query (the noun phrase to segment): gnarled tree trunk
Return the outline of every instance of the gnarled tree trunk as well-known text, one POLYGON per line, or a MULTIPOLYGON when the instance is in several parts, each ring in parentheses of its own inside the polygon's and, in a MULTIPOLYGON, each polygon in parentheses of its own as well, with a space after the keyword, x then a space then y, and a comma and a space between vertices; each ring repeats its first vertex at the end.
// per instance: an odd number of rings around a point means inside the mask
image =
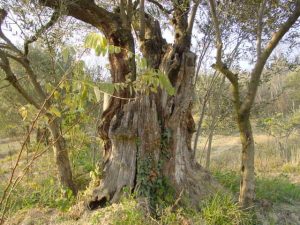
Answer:
MULTIPOLYGON (((193 77, 195 66, 195 54, 189 51, 184 51, 181 56, 177 64, 176 77, 173 81, 176 91, 175 96, 168 96, 164 90, 160 90, 157 94, 152 93, 148 96, 137 96, 136 100, 125 103, 112 118, 109 124, 106 147, 110 146, 106 151, 106 159, 104 167, 104 177, 99 187, 95 189, 90 205, 92 209, 107 201, 114 202, 118 201, 121 195, 123 188, 127 187, 130 190, 135 190, 142 194, 148 194, 156 191, 150 189, 159 180, 166 180, 174 189, 174 195, 184 191, 194 206, 198 205, 199 201, 215 191, 219 186, 201 166, 194 162, 191 144, 191 138, 195 129, 193 119, 191 113, 193 90, 193 77)), ((161 70, 166 71, 170 70, 170 59, 174 49, 170 47, 160 65, 161 70)), ((115 108, 111 106, 106 113, 115 108)), ((103 130, 103 123, 101 127, 103 130)))
MULTIPOLYGON (((128 88, 114 93, 115 97, 111 98, 107 109, 103 112, 99 132, 101 137, 104 141, 104 171, 103 178, 99 186, 94 191, 89 205, 92 209, 102 205, 107 201, 112 202, 118 201, 124 188, 135 191, 149 198, 157 196, 156 187, 162 183, 169 183, 174 191, 174 195, 184 191, 194 205, 198 205, 199 200, 214 192, 219 186, 202 167, 195 163, 193 159, 193 152, 191 146, 191 138, 195 128, 191 113, 193 90, 193 83, 196 55, 190 51, 192 25, 200 0, 196 2, 190 11, 192 1, 180 0, 169 2, 174 9, 172 13, 173 17, 172 21, 175 32, 175 40, 173 45, 167 43, 162 37, 159 22, 144 12, 143 4, 140 5, 140 15, 136 22, 130 23, 137 17, 133 16, 134 8, 131 1, 120 1, 119 6, 113 13, 97 5, 92 1, 85 0, 71 1, 65 6, 69 15, 92 25, 100 30, 106 37, 110 45, 119 46, 122 52, 110 54, 109 59, 111 70, 112 83, 124 82, 128 76, 133 82, 137 77, 134 57, 129 56, 134 53, 135 45, 132 29, 134 25, 138 38, 140 51, 147 60, 148 66, 155 70, 160 70, 167 76, 176 91, 174 96, 169 96, 163 89, 145 96, 138 92, 131 94, 128 88), (135 97, 135 100, 128 100, 129 97, 135 97), (192 15, 189 20, 188 16, 191 10, 192 15)), ((39 0, 51 8, 56 8, 60 5, 58 0, 49 1, 39 0)))

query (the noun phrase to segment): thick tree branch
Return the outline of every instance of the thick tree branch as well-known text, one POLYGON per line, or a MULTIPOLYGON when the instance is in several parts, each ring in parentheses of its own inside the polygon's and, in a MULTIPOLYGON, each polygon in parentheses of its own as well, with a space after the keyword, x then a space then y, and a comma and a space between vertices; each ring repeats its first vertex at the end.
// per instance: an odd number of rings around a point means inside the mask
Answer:
POLYGON ((285 23, 283 23, 276 33, 275 32, 271 39, 268 43, 265 48, 262 52, 260 57, 257 61, 251 73, 251 77, 246 97, 242 104, 240 112, 241 114, 245 113, 249 113, 255 99, 256 94, 261 75, 262 72, 267 60, 279 42, 294 24, 296 22, 300 15, 300 0, 297 0, 295 4, 295 8, 293 12, 289 17, 285 23))
POLYGON ((126 13, 126 0, 120 0, 120 15, 123 27, 125 28, 128 27, 128 19, 126 13))
POLYGON ((145 58, 146 58, 150 66, 156 69, 158 69, 161 62, 161 60, 163 53, 163 46, 165 46, 167 42, 163 39, 159 22, 152 17, 151 15, 147 14, 145 14, 144 20, 144 24, 142 28, 139 26, 142 24, 138 24, 140 25, 134 27, 138 32, 139 33, 138 37, 140 44, 140 50, 145 58), (145 29, 144 35, 144 39, 141 35, 141 29, 145 29))
POLYGON ((39 0, 42 4, 53 9, 60 9, 61 5, 66 4, 62 7, 65 7, 67 15, 71 16, 89 24, 97 28, 103 32, 107 36, 114 30, 118 28, 120 24, 120 17, 114 13, 110 12, 103 8, 96 5, 94 1, 86 0, 76 0, 78 1, 70 0, 64 0, 66 1, 58 0, 39 0))
POLYGON ((175 32, 175 40, 174 42, 176 55, 177 53, 179 57, 184 51, 185 51, 190 49, 191 41, 191 36, 187 33, 188 25, 188 17, 190 9, 190 0, 173 0, 173 6, 174 10, 173 17, 172 21, 175 32))
POLYGON ((15 75, 12 71, 10 64, 8 59, 3 51, 0 51, 0 60, 1 58, 0 68, 5 72, 6 76, 6 80, 22 95, 27 101, 38 109, 40 108, 40 105, 27 93, 19 83, 18 80, 15 75))
POLYGON ((169 10, 164 7, 163 5, 158 2, 154 0, 146 0, 149 2, 155 5, 164 13, 168 15, 172 13, 174 10, 175 9, 169 9, 169 10))
POLYGON ((232 85, 237 86, 238 84, 237 74, 235 74, 228 68, 227 67, 225 64, 213 64, 212 67, 213 68, 221 73, 226 76, 229 81, 230 81, 232 85))

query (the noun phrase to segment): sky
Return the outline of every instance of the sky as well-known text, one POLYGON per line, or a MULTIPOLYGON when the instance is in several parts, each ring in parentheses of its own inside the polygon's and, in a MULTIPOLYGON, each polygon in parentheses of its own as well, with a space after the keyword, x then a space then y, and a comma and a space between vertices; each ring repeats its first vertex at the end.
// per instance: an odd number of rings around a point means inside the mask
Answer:
MULTIPOLYGON (((108 62, 107 57, 97 57, 94 53, 89 52, 82 55, 82 58, 85 62, 88 67, 92 68, 99 67, 103 68, 103 73, 107 76, 109 75, 109 71, 107 66, 108 62)), ((90 32, 84 29, 82 30, 76 30, 73 32, 71 32, 72 37, 68 41, 67 43, 77 49, 83 50, 82 45, 83 47, 85 36, 90 32)), ((17 24, 10 23, 10 29, 4 29, 5 33, 10 40, 17 45, 22 46, 23 42, 22 38, 20 38, 20 30, 17 24)), ((243 58, 245 59, 240 59, 238 63, 242 70, 249 71, 251 70, 253 66, 250 61, 248 56, 243 58)), ((166 39, 168 43, 172 43, 174 40, 174 36, 171 29, 162 29, 162 33, 164 38, 166 39)), ((216 50, 211 50, 208 56, 209 59, 205 69, 209 69, 211 64, 215 61, 215 56, 216 50)), ((273 54, 274 55, 279 54, 282 52, 286 52, 287 46, 282 44, 277 47, 273 54)), ((299 46, 295 48, 290 50, 287 55, 292 58, 298 55, 300 51, 299 46)), ((197 38, 201 38, 201 33, 198 31, 196 26, 194 26, 194 34, 197 38)), ((9 16, 12 18, 16 17, 12 14, 9 16)), ((195 40, 193 40, 193 45, 195 45, 195 40)), ((300 41, 298 37, 299 44, 300 41)), ((69 20, 72 22, 73 20, 69 20)))

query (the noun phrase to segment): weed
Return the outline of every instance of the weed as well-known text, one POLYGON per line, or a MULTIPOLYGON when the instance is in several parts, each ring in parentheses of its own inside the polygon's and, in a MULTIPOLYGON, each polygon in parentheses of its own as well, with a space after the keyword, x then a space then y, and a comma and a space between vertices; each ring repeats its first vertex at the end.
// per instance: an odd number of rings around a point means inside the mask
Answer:
POLYGON ((208 225, 214 225, 237 224, 252 224, 251 221, 253 216, 252 216, 251 212, 249 212, 241 210, 236 202, 234 202, 231 196, 227 195, 216 194, 216 195, 211 198, 203 203, 202 208, 202 216, 208 225))
POLYGON ((239 192, 239 188, 240 178, 236 172, 232 171, 215 171, 214 173, 214 177, 224 186, 230 190, 230 191, 234 193, 238 193, 239 192))

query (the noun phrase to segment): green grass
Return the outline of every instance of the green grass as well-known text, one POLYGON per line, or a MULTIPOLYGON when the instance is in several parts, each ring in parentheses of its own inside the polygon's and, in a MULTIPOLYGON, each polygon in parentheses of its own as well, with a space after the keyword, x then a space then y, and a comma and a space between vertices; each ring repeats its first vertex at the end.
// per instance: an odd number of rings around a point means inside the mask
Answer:
POLYGON ((160 212, 160 216, 157 218, 150 217, 150 214, 144 211, 138 205, 137 201, 131 196, 128 198, 123 198, 120 204, 108 206, 108 207, 98 211, 92 216, 91 220, 92 224, 104 224, 108 221, 114 225, 158 225, 176 225, 189 224, 200 225, 204 224, 209 225, 247 225, 253 224, 253 215, 251 211, 244 211, 240 210, 238 204, 229 195, 217 194, 201 204, 201 211, 196 211, 192 209, 184 208, 177 208, 175 211, 172 206, 165 208, 160 212))
MULTIPOLYGON (((38 207, 45 207, 56 208, 64 211, 68 210, 71 205, 75 202, 75 198, 72 194, 71 191, 61 190, 59 186, 55 184, 55 179, 51 177, 37 182, 39 183, 33 182, 27 183, 25 182, 17 187, 13 190, 8 203, 9 213, 17 212, 17 210, 38 207)), ((0 196, 2 196, 3 192, 5 186, 3 184, 0 188, 0 196)))
POLYGON ((252 211, 244 211, 239 208, 238 203, 236 203, 230 195, 218 194, 216 194, 211 198, 204 202, 201 211, 202 217, 206 222, 207 225, 214 225, 245 224, 243 225, 249 224, 253 224, 253 216, 251 212, 252 211))
POLYGON ((273 178, 258 178, 257 180, 256 195, 258 199, 267 199, 273 202, 287 202, 289 203, 293 201, 300 201, 300 186, 290 183, 288 179, 286 177, 280 176, 279 177, 273 178))
MULTIPOLYGON (((270 178, 266 177, 256 177, 256 199, 265 199, 274 202, 284 202, 289 203, 293 201, 300 201, 300 185, 292 184, 286 177, 282 176, 270 178)), ((213 174, 219 182, 234 193, 239 193, 239 183, 240 179, 238 173, 231 171, 222 172, 218 171, 213 174)))
MULTIPOLYGON (((30 208, 43 207, 55 208, 64 211, 68 210, 75 202, 75 198, 69 190, 62 190, 56 177, 56 172, 51 166, 49 170, 49 164, 53 163, 53 154, 50 153, 43 156, 47 163, 36 162, 31 172, 33 172, 32 177, 29 173, 18 186, 13 190, 9 200, 8 208, 9 215, 21 209, 26 209, 30 208)), ((85 148, 71 155, 71 157, 73 168, 74 179, 79 188, 85 189, 90 180, 89 172, 94 166, 92 162, 92 158, 88 148, 85 148)), ((0 184, 0 197, 2 196, 6 183, 5 181, 0 184)), ((6 170, 0 168, 0 174, 5 174, 6 170)), ((7 157, 1 161, 7 160, 7 157)))

